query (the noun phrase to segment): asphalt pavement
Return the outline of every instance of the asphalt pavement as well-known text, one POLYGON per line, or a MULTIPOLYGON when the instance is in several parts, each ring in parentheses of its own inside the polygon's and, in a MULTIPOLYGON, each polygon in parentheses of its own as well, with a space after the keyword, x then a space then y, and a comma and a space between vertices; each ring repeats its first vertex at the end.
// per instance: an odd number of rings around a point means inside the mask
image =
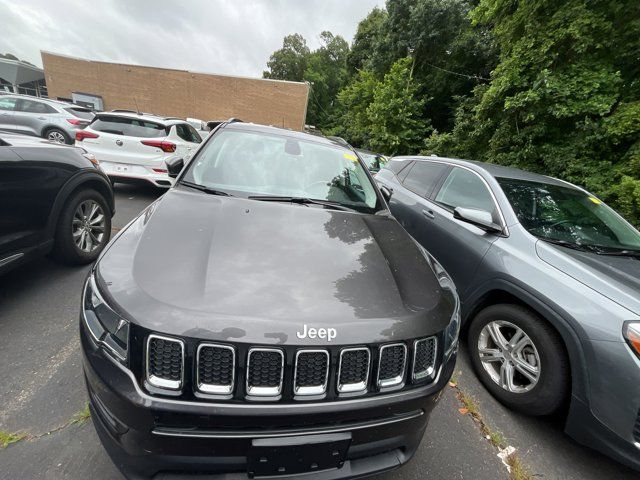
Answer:
MULTIPOLYGON (((78 317, 81 287, 88 269, 63 266, 44 258, 0 277, 0 423, 0 432, 22 434, 26 438, 0 450, 0 480, 47 479, 101 480, 122 478, 102 448, 90 421, 83 418, 87 400, 83 383, 78 336, 78 317)), ((485 423, 493 431, 500 432, 506 443, 516 448, 516 453, 534 478, 566 480, 637 479, 638 474, 575 442, 562 433, 562 418, 542 419, 525 417, 505 409, 484 390, 475 377, 463 350, 459 357, 456 375, 457 387, 446 387, 439 404, 433 412, 425 437, 414 459, 402 469, 377 477, 385 480, 434 479, 509 479, 509 473, 499 457, 497 448, 484 438, 479 423, 470 415, 459 412, 463 406, 458 397, 458 389, 474 400, 485 423)), ((114 231, 122 228, 162 192, 153 189, 116 185, 116 215, 113 222, 114 231)))

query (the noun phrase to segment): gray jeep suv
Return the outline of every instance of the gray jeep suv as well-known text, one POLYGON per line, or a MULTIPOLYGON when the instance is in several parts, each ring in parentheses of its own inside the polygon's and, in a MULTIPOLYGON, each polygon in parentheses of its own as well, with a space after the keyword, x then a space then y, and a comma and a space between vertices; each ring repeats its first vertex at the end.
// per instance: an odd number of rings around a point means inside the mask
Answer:
POLYGON ((531 415, 548 415, 568 404, 566 431, 578 441, 602 451, 636 469, 640 469, 640 233, 594 195, 564 181, 500 166, 434 157, 396 157, 376 177, 382 191, 391 196, 390 209, 407 231, 441 263, 454 279, 460 298, 472 364, 485 387, 505 405, 531 415))
POLYGON ((239 122, 223 122, 205 141, 187 165, 179 156, 167 161, 168 174, 177 178, 173 187, 120 232, 99 258, 84 288, 80 333, 92 420, 106 449, 127 478, 144 478, 184 471, 230 475, 223 478, 288 477, 320 480, 358 478, 399 467, 413 456, 426 429, 428 419, 450 377, 455 364, 459 326, 459 305, 453 284, 445 271, 397 223, 368 171, 352 149, 326 138, 239 122))

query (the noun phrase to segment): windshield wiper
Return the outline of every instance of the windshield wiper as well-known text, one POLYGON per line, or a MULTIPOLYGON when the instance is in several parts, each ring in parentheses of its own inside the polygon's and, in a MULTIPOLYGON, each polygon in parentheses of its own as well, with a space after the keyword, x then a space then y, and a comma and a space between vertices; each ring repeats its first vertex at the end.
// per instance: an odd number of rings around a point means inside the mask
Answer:
POLYGON ((536 237, 546 242, 572 249, 576 250, 589 252, 591 253, 602 254, 603 250, 595 246, 591 245, 579 244, 562 240, 541 236, 536 237))
POLYGON ((180 181, 179 185, 184 185, 191 188, 201 191, 205 193, 213 195, 226 196, 234 196, 224 191, 213 189, 202 185, 186 181, 180 181))
POLYGON ((598 252, 598 254, 606 256, 620 256, 631 257, 640 259, 640 250, 626 249, 617 249, 615 250, 598 252))
POLYGON ((311 205, 309 204, 320 205, 329 208, 346 211, 355 211, 355 209, 342 205, 336 202, 303 197, 283 196, 248 196, 249 199, 272 202, 286 202, 304 205, 311 205))

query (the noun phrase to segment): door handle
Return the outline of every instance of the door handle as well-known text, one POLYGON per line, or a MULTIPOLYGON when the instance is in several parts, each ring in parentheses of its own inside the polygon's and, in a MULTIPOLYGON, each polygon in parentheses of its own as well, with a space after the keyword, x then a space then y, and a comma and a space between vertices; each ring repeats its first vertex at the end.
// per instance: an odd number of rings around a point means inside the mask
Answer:
POLYGON ((431 219, 435 219, 435 216, 433 211, 431 210, 422 210, 422 214, 428 218, 431 219))

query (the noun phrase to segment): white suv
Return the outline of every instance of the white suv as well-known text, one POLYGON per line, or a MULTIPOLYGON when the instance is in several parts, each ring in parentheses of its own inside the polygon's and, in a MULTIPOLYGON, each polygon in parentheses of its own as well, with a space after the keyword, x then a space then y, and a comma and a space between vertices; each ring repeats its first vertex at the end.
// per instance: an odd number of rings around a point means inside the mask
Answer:
POLYGON ((165 160, 173 156, 180 156, 187 162, 202 140, 198 133, 190 124, 183 120, 144 114, 116 112, 98 113, 90 125, 76 133, 76 143, 95 156, 104 172, 115 182, 131 183, 136 182, 149 182, 159 187, 169 188, 173 181, 168 175, 165 160))

